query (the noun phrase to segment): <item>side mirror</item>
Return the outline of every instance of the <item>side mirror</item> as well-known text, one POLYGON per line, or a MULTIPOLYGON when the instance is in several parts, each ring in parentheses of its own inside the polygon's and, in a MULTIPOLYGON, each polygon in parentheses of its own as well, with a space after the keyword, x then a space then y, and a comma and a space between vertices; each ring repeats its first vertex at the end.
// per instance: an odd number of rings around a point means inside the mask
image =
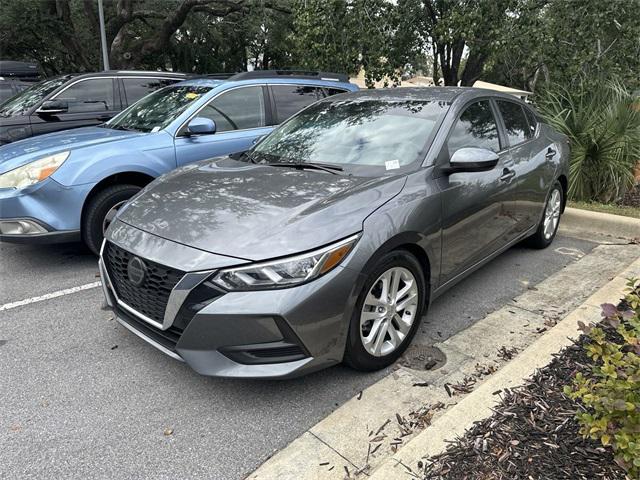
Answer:
POLYGON ((208 118, 202 117, 196 117, 190 121, 188 125, 186 130, 188 135, 214 134, 216 131, 216 126, 214 121, 208 118))
POLYGON ((479 172, 491 170, 496 166, 499 160, 499 156, 493 151, 483 148, 477 148, 467 147, 456 150, 451 157, 449 166, 444 168, 445 173, 468 172, 479 172))
POLYGON ((61 100, 47 100, 37 109, 36 113, 41 114, 55 114, 64 113, 68 112, 68 102, 61 100))

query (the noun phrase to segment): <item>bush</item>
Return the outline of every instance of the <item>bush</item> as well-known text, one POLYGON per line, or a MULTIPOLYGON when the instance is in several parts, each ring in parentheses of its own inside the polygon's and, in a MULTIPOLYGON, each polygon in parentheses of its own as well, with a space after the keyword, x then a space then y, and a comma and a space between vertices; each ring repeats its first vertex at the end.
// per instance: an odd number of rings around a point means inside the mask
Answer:
POLYGON ((552 85, 535 100, 539 110, 548 123, 569 137, 571 148, 569 194, 570 199, 607 203, 619 200, 634 183, 634 170, 640 160, 640 110, 632 107, 638 96, 634 95, 621 83, 605 79, 599 80, 588 81, 577 81, 575 86, 567 87, 552 85))
POLYGON ((633 279, 628 283, 630 291, 621 305, 625 308, 620 310, 611 304, 602 304, 604 320, 600 326, 594 327, 581 326, 590 340, 584 345, 588 355, 594 362, 589 375, 576 374, 572 386, 565 387, 565 393, 571 398, 580 400, 585 407, 584 411, 578 413, 577 417, 581 425, 580 433, 613 448, 617 463, 628 471, 632 478, 640 478, 640 280, 633 279))

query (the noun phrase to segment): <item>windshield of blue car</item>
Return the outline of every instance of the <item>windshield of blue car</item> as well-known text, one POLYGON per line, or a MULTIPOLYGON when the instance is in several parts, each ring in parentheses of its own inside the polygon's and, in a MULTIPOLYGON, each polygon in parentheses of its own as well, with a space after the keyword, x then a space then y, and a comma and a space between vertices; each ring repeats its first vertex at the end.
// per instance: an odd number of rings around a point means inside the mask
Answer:
POLYGON ((146 132, 156 132, 166 127, 181 114, 195 101, 213 88, 206 86, 172 86, 160 89, 146 96, 128 108, 108 122, 104 126, 108 128, 146 132))
POLYGON ((432 135, 449 107, 449 103, 440 101, 411 99, 405 100, 357 99, 333 100, 319 102, 304 110, 284 124, 261 142, 248 154, 249 160, 259 163, 314 163, 339 166, 352 173, 390 174, 406 168, 423 158, 432 135))
POLYGON ((14 115, 20 115, 25 113, 40 103, 52 92, 71 79, 74 75, 65 75, 45 80, 38 83, 24 90, 17 95, 4 102, 0 107, 0 116, 6 117, 14 115))

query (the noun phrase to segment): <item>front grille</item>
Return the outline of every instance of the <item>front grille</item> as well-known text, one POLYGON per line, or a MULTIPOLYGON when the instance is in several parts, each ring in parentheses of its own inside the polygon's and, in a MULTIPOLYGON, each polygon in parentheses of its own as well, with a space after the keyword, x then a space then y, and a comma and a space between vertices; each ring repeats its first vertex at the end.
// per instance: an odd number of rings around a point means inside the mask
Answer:
POLYGON ((135 255, 107 241, 105 247, 103 259, 113 287, 119 299, 127 305, 142 314, 159 323, 163 323, 164 315, 171 291, 186 273, 176 269, 172 269, 144 259, 147 269, 146 278, 139 287, 129 281, 128 270, 128 262, 135 255))
POLYGON ((116 313, 119 319, 123 321, 147 337, 169 350, 174 352, 176 351, 175 347, 183 332, 183 329, 173 326, 166 330, 162 330, 147 323, 130 314, 120 307, 116 307, 116 313))

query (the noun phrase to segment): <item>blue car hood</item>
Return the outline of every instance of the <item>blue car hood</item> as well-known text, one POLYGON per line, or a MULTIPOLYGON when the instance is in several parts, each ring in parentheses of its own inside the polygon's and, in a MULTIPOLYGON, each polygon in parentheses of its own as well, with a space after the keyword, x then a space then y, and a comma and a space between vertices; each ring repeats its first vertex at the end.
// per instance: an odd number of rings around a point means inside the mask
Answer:
POLYGON ((1 174, 46 156, 67 150, 74 151, 84 148, 102 144, 110 143, 146 134, 139 132, 134 132, 98 127, 85 127, 38 136, 11 143, 0 147, 0 174, 1 174))

